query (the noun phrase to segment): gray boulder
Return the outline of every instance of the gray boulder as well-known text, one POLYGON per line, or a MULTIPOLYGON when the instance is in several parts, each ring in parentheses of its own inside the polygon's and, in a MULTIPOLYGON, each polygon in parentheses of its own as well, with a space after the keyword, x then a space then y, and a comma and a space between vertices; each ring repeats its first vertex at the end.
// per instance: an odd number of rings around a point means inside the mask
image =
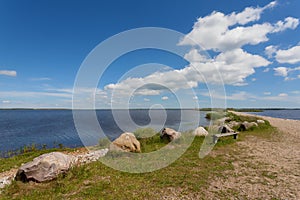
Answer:
POLYGON ((117 151, 134 152, 141 152, 140 146, 140 142, 138 141, 133 133, 126 132, 122 134, 110 144, 110 150, 113 151, 117 151))
POLYGON ((257 120, 257 124, 265 124, 265 121, 263 120, 257 120))
POLYGON ((161 133, 160 137, 162 138, 160 139, 164 139, 164 138, 168 140, 168 141, 172 141, 180 138, 181 137, 181 133, 174 130, 175 129, 168 128, 164 128, 161 133))
POLYGON ((240 122, 232 121, 231 120, 228 124, 229 127, 231 128, 240 126, 242 124, 240 122))
POLYGON ((231 133, 235 131, 229 127, 229 126, 225 124, 226 125, 223 125, 218 128, 218 132, 221 133, 231 133))
POLYGON ((226 123, 224 122, 227 122, 231 120, 231 118, 229 117, 225 117, 221 118, 217 120, 214 121, 214 125, 222 125, 226 123))
POLYGON ((25 182, 31 181, 42 182, 49 181, 55 179, 59 174, 67 172, 75 161, 75 157, 70 155, 68 155, 58 152, 51 152, 53 153, 44 154, 34 159, 34 160, 23 165, 19 168, 15 179, 18 180, 25 182))
POLYGON ((203 127, 199 126, 201 127, 196 128, 193 133, 193 135, 198 136, 204 136, 208 135, 208 131, 203 127))
POLYGON ((246 121, 242 123, 238 129, 240 131, 246 131, 253 127, 257 127, 259 125, 255 122, 248 122, 246 121))

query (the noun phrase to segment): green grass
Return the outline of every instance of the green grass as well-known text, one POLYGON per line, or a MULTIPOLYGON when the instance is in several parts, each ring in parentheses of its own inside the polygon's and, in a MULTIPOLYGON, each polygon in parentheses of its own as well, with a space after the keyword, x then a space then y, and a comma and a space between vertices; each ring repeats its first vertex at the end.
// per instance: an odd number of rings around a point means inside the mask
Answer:
MULTIPOLYGON (((67 174, 61 175, 55 180, 45 183, 24 183, 15 181, 0 194, 0 199, 39 199, 42 197, 44 199, 160 199, 165 195, 172 195, 178 198, 193 194, 199 199, 206 199, 200 194, 207 189, 211 179, 217 177, 224 177, 224 171, 232 171, 234 168, 232 164, 234 157, 230 158, 224 154, 237 153, 232 151, 237 148, 236 141, 230 137, 221 138, 213 149, 213 153, 200 160, 199 155, 200 147, 205 137, 195 137, 192 143, 187 150, 182 156, 169 166, 153 172, 136 174, 118 171, 108 167, 100 162, 96 162, 71 169, 67 174)), ((50 150, 42 150, 28 153, 7 159, 1 159, 0 170, 6 170, 31 160, 35 157, 50 150)), ((166 145, 166 141, 161 141, 158 134, 150 138, 140 138, 142 152, 150 152, 161 148, 166 145)), ((247 135, 251 135, 259 137, 272 137, 273 129, 268 123, 251 131, 248 131, 241 134, 238 140, 244 140, 247 135)), ((270 174, 266 172, 262 176, 273 178, 274 174, 270 174)), ((225 194, 229 192, 236 196, 236 191, 225 191, 225 194)), ((112 156, 123 156, 122 154, 112 156)), ((125 155, 124 160, 127 160, 125 155)))

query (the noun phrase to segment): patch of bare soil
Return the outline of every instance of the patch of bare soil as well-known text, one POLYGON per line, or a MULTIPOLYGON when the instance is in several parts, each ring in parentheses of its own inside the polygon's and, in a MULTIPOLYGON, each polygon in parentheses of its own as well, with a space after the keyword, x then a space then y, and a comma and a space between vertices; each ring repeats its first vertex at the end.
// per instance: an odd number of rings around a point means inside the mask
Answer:
MULTIPOLYGON (((260 117, 268 121, 282 133, 280 136, 275 136, 271 138, 263 138, 252 136, 248 136, 245 140, 237 142, 238 154, 232 154, 230 159, 233 160, 234 170, 232 171, 224 172, 224 177, 213 178, 208 189, 204 195, 209 199, 214 199, 218 198, 225 199, 300 199, 300 121, 282 119, 267 117, 260 117)), ((248 115, 244 113, 234 113, 240 115, 248 115)))

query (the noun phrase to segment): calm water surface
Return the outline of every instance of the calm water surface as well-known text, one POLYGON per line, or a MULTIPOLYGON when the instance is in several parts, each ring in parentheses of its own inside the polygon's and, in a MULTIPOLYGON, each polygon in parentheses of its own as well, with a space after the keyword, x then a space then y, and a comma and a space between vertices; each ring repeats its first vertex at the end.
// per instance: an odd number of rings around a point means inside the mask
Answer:
MULTIPOLYGON (((79 137, 74 125, 72 111, 70 110, 0 110, 0 149, 1 153, 11 150, 19 149, 25 145, 37 144, 41 145, 45 144, 49 147, 57 146, 58 144, 62 144, 67 147, 77 147, 83 145, 79 137)), ((195 123, 204 126, 210 124, 205 118, 206 113, 193 110, 182 110, 184 112, 184 116, 189 116, 185 119, 181 120, 181 110, 170 110, 166 110, 167 118, 164 126, 173 128, 178 130, 180 122, 182 125, 182 130, 189 130, 193 128, 195 123), (200 114, 200 122, 195 121, 200 114)), ((97 118, 105 134, 112 139, 116 138, 125 131, 120 129, 114 120, 111 110, 97 110, 97 118)), ((130 110, 130 115, 136 124, 143 126, 149 123, 150 119, 148 110, 130 110)), ((86 127, 90 127, 88 118, 85 119, 86 127)), ((127 112, 120 110, 116 113, 122 115, 122 112, 127 112)), ((127 131, 133 131, 130 127, 126 127, 127 131)), ((90 145, 94 145, 98 142, 94 140, 90 145)), ((92 112, 90 111, 81 111, 84 112, 92 112)), ((155 111, 152 110, 155 116, 155 111)))
POLYGON ((271 117, 280 118, 289 119, 300 120, 300 110, 292 110, 286 109, 288 110, 265 110, 262 112, 248 112, 251 114, 259 115, 263 116, 267 116, 271 117))

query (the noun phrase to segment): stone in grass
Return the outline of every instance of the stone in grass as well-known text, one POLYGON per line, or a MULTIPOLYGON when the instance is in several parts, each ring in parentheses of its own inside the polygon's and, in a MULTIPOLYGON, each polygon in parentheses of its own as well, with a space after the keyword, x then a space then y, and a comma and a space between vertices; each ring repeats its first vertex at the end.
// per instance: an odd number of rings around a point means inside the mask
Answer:
POLYGON ((241 124, 241 122, 231 121, 228 123, 229 128, 230 127, 231 128, 235 127, 239 127, 241 124))
POLYGON ((163 129, 162 129, 160 137, 162 139, 167 139, 169 142, 175 140, 179 139, 181 137, 181 133, 174 130, 174 129, 169 128, 165 128, 163 129))
POLYGON ((60 152, 54 152, 50 153, 44 154, 34 159, 34 160, 23 165, 18 169, 15 180, 19 180, 25 182, 31 181, 42 182, 49 181, 55 179, 59 174, 67 172, 73 164, 75 160, 76 160, 74 156, 64 154, 60 152))
POLYGON ((246 131, 253 127, 258 127, 258 124, 255 122, 248 122, 246 121, 242 123, 238 129, 240 131, 246 131))
MULTIPOLYGON (((6 185, 10 185, 12 180, 11 181, 12 178, 8 176, 6 177, 4 177, 0 179, 0 189, 3 189, 6 185)), ((1 194, 1 190, 0 192, 1 194)))
POLYGON ((257 124, 265 124, 265 121, 263 120, 257 120, 257 124))
POLYGON ((199 126, 201 127, 196 128, 193 133, 193 135, 198 136, 207 136, 208 135, 208 131, 203 127, 199 126))
POLYGON ((219 133, 232 133, 235 131, 229 127, 229 126, 225 124, 225 125, 220 126, 218 130, 219 133))
POLYGON ((140 143, 136 138, 133 133, 126 132, 122 134, 110 144, 110 150, 113 151, 117 151, 134 152, 141 152, 140 145, 140 143))
POLYGON ((98 160, 102 157, 103 157, 107 154, 108 150, 108 148, 104 148, 106 149, 95 150, 97 151, 92 151, 88 153, 80 155, 77 156, 77 163, 82 164, 84 164, 94 162, 98 160))

